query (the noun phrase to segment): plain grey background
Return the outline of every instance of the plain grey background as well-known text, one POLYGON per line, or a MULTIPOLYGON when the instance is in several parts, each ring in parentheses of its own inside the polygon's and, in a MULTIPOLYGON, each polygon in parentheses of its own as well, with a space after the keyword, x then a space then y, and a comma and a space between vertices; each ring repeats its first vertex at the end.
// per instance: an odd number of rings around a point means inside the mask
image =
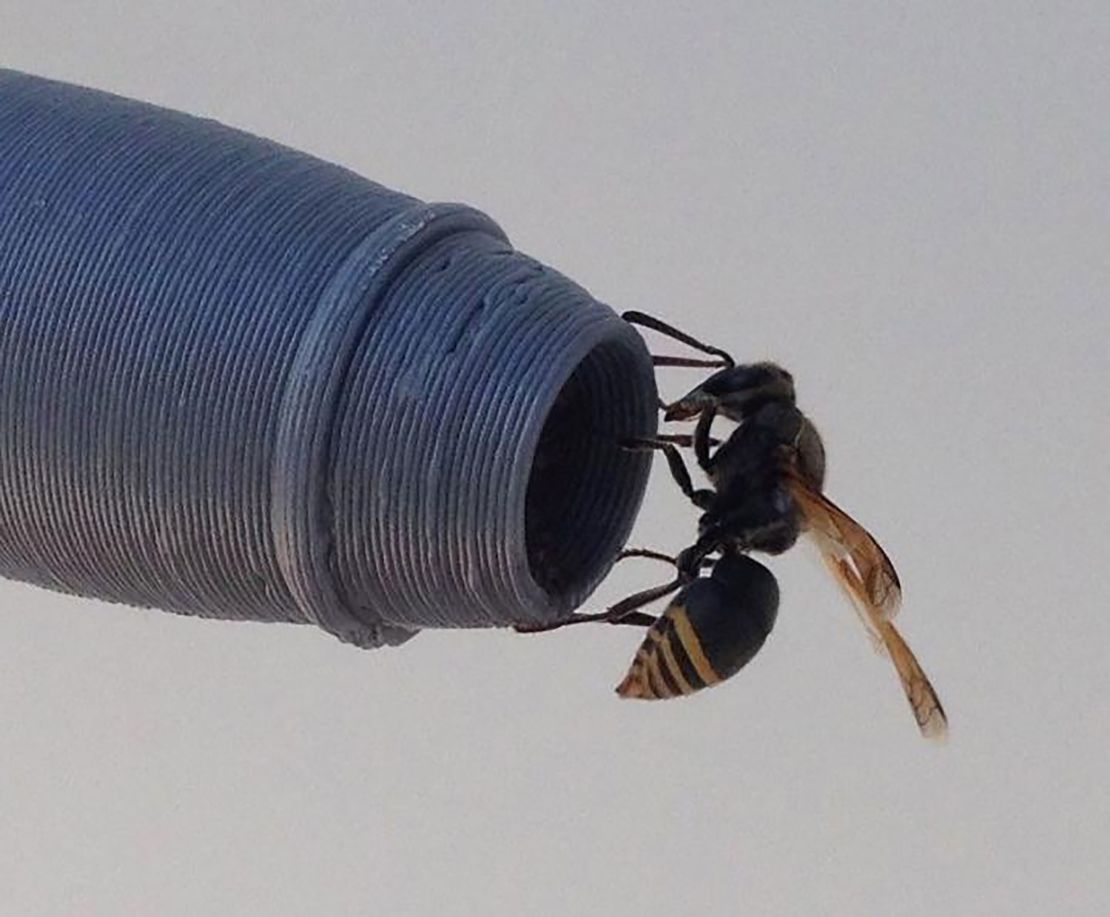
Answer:
MULTIPOLYGON (((1098 914, 1110 907, 1108 460, 1107 360, 1110 203, 1109 11, 1105 4, 486 3, 63 2, 0 0, 1 63, 216 118, 317 154, 419 197, 470 201, 498 219, 521 248, 570 274, 611 305, 661 314, 749 359, 774 357, 794 370, 802 404, 823 431, 830 458, 829 493, 880 535, 905 580, 904 630, 949 707, 953 738, 941 749, 920 740, 889 664, 872 653, 850 609, 802 549, 772 562, 784 591, 778 626, 759 657, 731 683, 691 700, 639 706, 611 694, 640 638, 632 629, 581 628, 537 638, 498 632, 427 632, 400 650, 360 653, 310 629, 184 620, 0 583, 0 908, 6 914, 1098 914)), ((689 541, 696 519, 658 465, 634 542, 673 550, 689 541)), ((610 576, 591 607, 655 580, 661 571, 631 564, 610 576)), ((661 384, 675 395, 693 380, 675 370, 661 384)))

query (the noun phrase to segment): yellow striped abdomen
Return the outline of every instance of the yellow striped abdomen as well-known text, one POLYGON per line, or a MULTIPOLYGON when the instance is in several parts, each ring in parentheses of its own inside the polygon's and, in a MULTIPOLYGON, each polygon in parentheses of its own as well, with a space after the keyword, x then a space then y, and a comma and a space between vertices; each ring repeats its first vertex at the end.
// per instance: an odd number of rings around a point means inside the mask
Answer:
POLYGON ((774 578, 765 567, 745 556, 738 555, 719 560, 710 576, 699 578, 682 589, 659 618, 649 628, 627 674, 615 691, 624 698, 663 699, 690 694, 730 677, 746 665, 763 644, 773 625, 777 613, 778 591, 774 578))

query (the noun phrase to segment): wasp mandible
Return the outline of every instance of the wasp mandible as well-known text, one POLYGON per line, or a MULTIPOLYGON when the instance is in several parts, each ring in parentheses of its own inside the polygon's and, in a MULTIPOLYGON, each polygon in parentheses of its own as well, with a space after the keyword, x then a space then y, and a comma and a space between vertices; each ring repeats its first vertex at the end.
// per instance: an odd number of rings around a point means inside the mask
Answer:
POLYGON ((625 312, 623 318, 707 354, 711 359, 654 355, 655 366, 704 367, 717 370, 681 399, 662 406, 665 421, 696 421, 693 433, 625 441, 625 448, 662 451, 678 488, 701 510, 696 541, 676 557, 645 550, 624 551, 622 557, 647 556, 674 564, 674 579, 632 595, 598 614, 576 614, 545 625, 517 627, 531 633, 591 621, 647 626, 647 634, 617 692, 624 697, 659 699, 689 694, 733 676, 759 651, 774 624, 780 595, 772 572, 749 556, 752 551, 776 556, 792 547, 803 532, 812 537, 826 565, 851 600, 876 647, 889 654, 922 734, 931 738, 943 738, 948 727, 944 710, 929 680, 892 622, 900 606, 901 585, 890 559, 868 531, 824 495, 825 451, 815 426, 795 405, 794 381, 789 372, 771 361, 738 365, 726 351, 704 343, 662 321, 639 312, 625 312), (679 448, 690 448, 711 487, 696 489, 679 448), (738 425, 723 442, 711 437, 712 426, 718 415, 738 425), (661 616, 653 617, 638 609, 678 590, 661 616))

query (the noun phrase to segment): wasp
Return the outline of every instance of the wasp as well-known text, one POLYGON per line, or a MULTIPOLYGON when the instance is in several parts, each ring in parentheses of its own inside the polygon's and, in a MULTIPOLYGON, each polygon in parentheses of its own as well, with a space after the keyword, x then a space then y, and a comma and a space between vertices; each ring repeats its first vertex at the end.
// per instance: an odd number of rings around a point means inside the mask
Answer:
POLYGON ((654 355, 655 366, 707 367, 717 370, 682 398, 661 406, 665 421, 694 421, 694 432, 623 441, 624 448, 661 451, 681 492, 701 511, 696 541, 675 557, 644 549, 625 550, 620 557, 650 557, 673 565, 676 574, 670 581, 634 594, 597 614, 577 614, 543 625, 521 625, 517 630, 533 632, 593 621, 644 626, 648 631, 616 693, 623 697, 657 699, 687 695, 733 676, 759 652, 776 621, 779 589, 771 571, 750 556, 753 551, 775 556, 791 548, 803 533, 813 539, 826 566, 851 601, 875 646, 891 658, 922 735, 942 739, 948 729, 945 712, 926 674, 892 622, 901 603, 901 586, 892 562, 872 534, 824 495, 825 451, 816 427, 795 404, 794 380, 789 372, 771 361, 738 365, 726 351, 706 344, 660 320, 639 312, 626 312, 623 319, 655 331, 708 355, 711 359, 654 355), (689 448, 711 487, 695 488, 680 448, 689 448), (712 425, 719 416, 737 425, 723 441, 712 437, 712 425), (654 617, 638 609, 676 592, 662 615, 654 617))

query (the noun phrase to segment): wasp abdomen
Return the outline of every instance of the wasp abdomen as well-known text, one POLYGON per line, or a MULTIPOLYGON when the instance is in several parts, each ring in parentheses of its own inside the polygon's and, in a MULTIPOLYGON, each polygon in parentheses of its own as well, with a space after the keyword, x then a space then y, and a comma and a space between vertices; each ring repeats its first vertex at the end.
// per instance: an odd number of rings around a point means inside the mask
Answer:
POLYGON ((778 590, 774 577, 764 566, 746 556, 733 554, 718 561, 711 576, 699 578, 682 589, 660 617, 649 629, 626 676, 616 690, 622 697, 661 699, 690 694, 730 677, 746 665, 761 647, 773 626, 777 612, 778 590))

